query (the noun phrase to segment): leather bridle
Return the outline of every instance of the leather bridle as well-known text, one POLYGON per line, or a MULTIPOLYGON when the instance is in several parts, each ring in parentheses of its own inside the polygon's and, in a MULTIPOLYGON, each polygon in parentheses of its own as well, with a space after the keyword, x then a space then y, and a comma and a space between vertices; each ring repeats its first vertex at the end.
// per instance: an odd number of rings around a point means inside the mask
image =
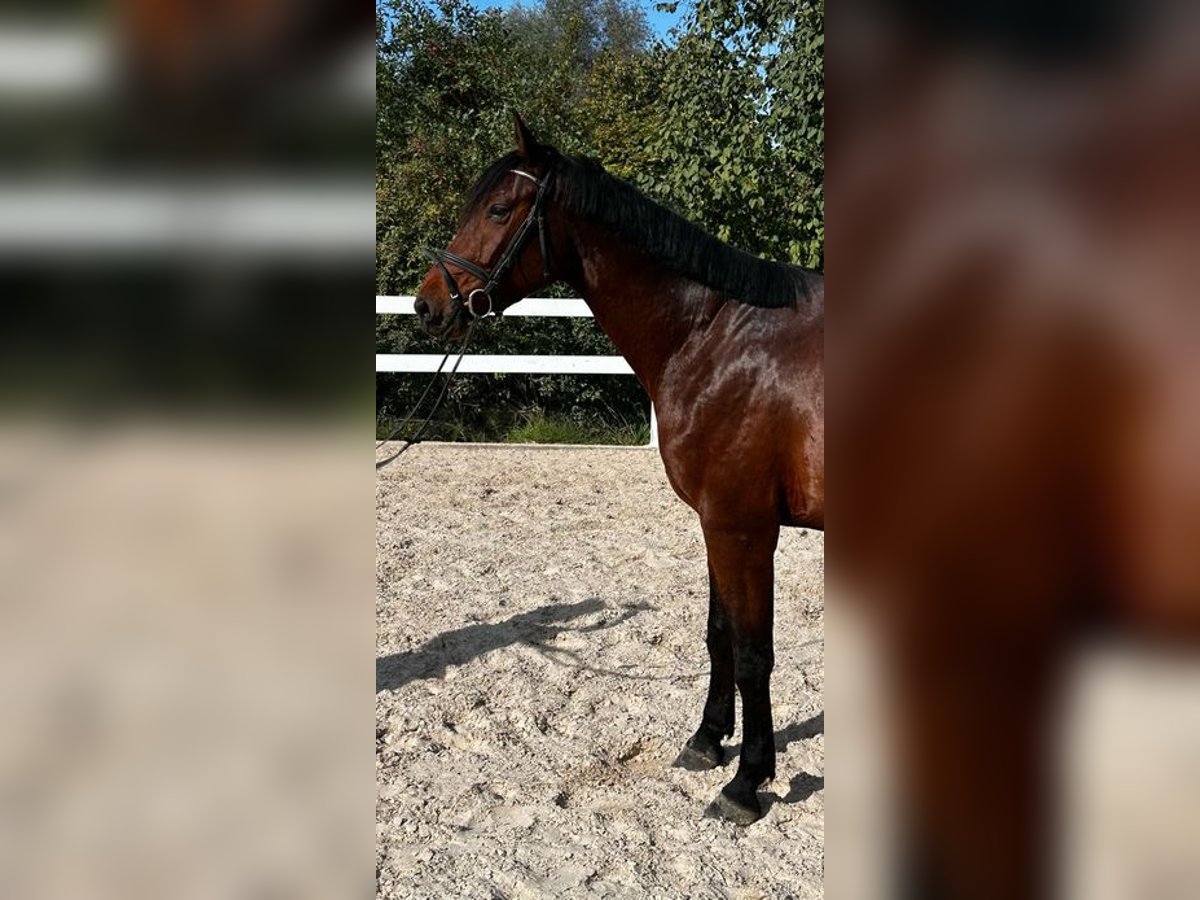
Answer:
POLYGON ((472 319, 480 319, 494 312, 498 317, 502 311, 495 308, 492 292, 514 266, 535 225, 538 231, 544 279, 550 281, 544 211, 553 177, 553 170, 548 171, 541 180, 523 170, 511 169, 511 173, 534 182, 537 187, 536 197, 525 219, 514 233, 497 262, 489 270, 446 249, 424 248, 423 252, 438 269, 453 301, 465 309, 472 319), (483 287, 470 290, 465 302, 457 282, 448 269, 447 263, 462 270, 483 282, 483 287), (476 311, 475 298, 482 294, 487 303, 482 312, 476 311))

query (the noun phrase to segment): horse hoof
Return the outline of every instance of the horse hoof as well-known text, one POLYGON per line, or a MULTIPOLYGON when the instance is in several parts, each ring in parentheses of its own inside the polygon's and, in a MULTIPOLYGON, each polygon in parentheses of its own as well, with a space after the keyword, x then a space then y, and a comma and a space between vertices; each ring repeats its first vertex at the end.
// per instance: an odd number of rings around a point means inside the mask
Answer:
POLYGON ((705 815, 711 818, 721 818, 743 827, 752 824, 762 818, 763 813, 757 798, 752 799, 753 806, 748 806, 733 799, 721 791, 706 810, 705 815))
POLYGON ((680 752, 672 766, 691 771, 706 771, 721 766, 724 762, 722 749, 719 745, 710 748, 696 747, 689 741, 680 752))

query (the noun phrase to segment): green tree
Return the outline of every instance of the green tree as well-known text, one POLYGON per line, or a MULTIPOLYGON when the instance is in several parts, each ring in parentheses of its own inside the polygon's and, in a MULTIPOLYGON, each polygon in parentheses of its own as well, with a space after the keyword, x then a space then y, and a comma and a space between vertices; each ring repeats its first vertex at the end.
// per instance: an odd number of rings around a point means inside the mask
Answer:
POLYGON ((660 164, 650 173, 654 183, 642 185, 721 237, 746 250, 820 269, 823 258, 823 0, 697 0, 677 33, 677 45, 668 53, 652 156, 660 164))
POLYGON ((665 64, 665 55, 655 52, 626 54, 607 50, 596 57, 586 77, 585 92, 578 105, 578 112, 587 125, 592 154, 604 163, 609 172, 649 188, 657 182, 662 167, 655 157, 656 136, 661 118, 661 88, 665 64))
POLYGON ((507 23, 519 42, 527 46, 535 54, 540 47, 563 46, 568 48, 579 71, 586 71, 599 54, 607 51, 622 56, 630 56, 643 50, 649 41, 650 33, 643 10, 627 0, 543 0, 542 5, 526 6, 517 3, 505 16, 507 23))

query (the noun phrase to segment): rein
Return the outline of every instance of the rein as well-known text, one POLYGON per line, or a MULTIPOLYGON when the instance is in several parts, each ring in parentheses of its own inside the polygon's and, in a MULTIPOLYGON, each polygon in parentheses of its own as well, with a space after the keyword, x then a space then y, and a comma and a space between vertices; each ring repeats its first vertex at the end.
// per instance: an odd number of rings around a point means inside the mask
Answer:
POLYGON ((511 173, 534 182, 537 186, 537 193, 533 204, 521 225, 515 232, 495 265, 489 270, 446 249, 424 248, 422 252, 438 269, 452 300, 467 311, 473 321, 495 313, 498 317, 503 312, 495 308, 492 292, 513 267, 533 228, 537 226, 543 269, 543 278, 550 281, 544 211, 553 177, 553 169, 540 180, 525 171, 511 169, 511 173), (471 290, 464 302, 459 285, 447 267, 447 262, 484 283, 484 287, 471 290), (475 298, 481 294, 486 301, 486 306, 481 313, 476 310, 475 298))
MULTIPOLYGON (((443 401, 464 357, 472 335, 474 323, 470 324, 462 344, 457 350, 458 358, 448 373, 441 390, 429 412, 413 436, 406 439, 403 446, 392 455, 375 463, 377 471, 394 461, 410 448, 421 441, 423 434, 443 401)), ((425 389, 408 415, 384 440, 377 442, 376 450, 404 430, 420 408, 429 394, 450 357, 456 351, 448 350, 425 389)))

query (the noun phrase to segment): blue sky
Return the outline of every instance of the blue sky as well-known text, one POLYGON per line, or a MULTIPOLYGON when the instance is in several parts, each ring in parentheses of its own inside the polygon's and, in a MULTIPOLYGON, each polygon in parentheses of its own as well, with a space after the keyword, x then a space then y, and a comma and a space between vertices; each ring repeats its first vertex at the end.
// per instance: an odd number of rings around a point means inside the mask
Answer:
MULTIPOLYGON (((659 37, 666 37, 668 31, 679 19, 685 4, 681 2, 678 11, 674 14, 660 12, 654 9, 658 0, 635 0, 635 4, 643 9, 646 15, 647 22, 653 34, 659 37)), ((509 8, 516 5, 515 0, 475 0, 475 5, 479 8, 509 8)), ((539 5, 537 0, 526 0, 524 6, 532 6, 539 5)))
POLYGON ((648 23, 652 31, 660 37, 665 37, 669 29, 679 21, 685 4, 681 2, 675 14, 655 11, 655 2, 640 2, 639 4, 645 10, 648 23))

